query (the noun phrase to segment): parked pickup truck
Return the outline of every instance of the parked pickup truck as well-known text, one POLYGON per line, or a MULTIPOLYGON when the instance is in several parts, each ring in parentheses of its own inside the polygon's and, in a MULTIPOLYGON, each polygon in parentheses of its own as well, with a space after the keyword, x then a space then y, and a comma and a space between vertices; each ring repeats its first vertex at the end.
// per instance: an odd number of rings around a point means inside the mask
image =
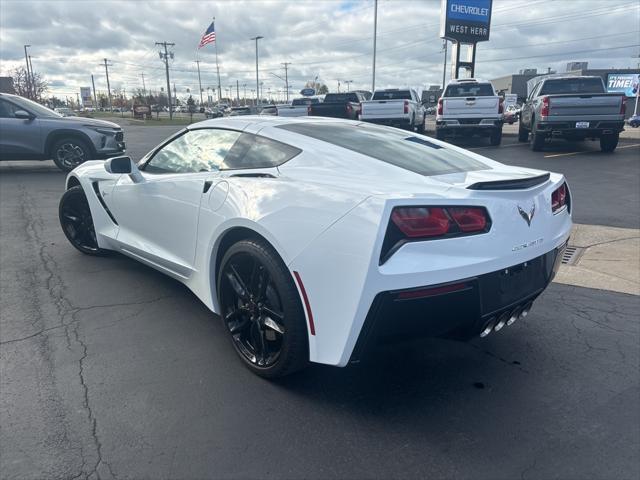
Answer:
POLYGON ((309 113, 309 106, 311 105, 320 103, 320 99, 316 97, 304 97, 300 98, 294 99, 290 105, 289 104, 277 105, 277 116, 286 117, 294 117, 307 116, 309 113))
POLYGON ((360 120, 368 122, 386 125, 413 130, 417 128, 419 133, 424 133, 425 117, 426 114, 419 96, 414 89, 395 89, 375 90, 372 100, 363 102, 360 115, 360 120))
POLYGON ((470 78, 453 80, 448 83, 438 103, 436 118, 436 137, 441 140, 449 136, 481 135, 490 137, 491 145, 497 146, 501 143, 504 105, 502 97, 497 96, 491 82, 470 78))
POLYGON ((364 100, 363 94, 356 92, 348 92, 346 93, 328 93, 325 97, 324 102, 311 105, 309 114, 315 116, 339 118, 343 118, 357 120, 360 113, 361 104, 364 100))
POLYGON ((601 77, 589 76, 568 76, 564 77, 543 77, 532 89, 525 104, 522 108, 519 126, 519 141, 526 142, 531 133, 531 150, 538 151, 542 149, 546 140, 554 138, 563 138, 570 141, 599 138, 601 151, 608 152, 614 151, 618 143, 620 132, 624 130, 625 107, 625 97, 617 93, 607 93, 601 77))

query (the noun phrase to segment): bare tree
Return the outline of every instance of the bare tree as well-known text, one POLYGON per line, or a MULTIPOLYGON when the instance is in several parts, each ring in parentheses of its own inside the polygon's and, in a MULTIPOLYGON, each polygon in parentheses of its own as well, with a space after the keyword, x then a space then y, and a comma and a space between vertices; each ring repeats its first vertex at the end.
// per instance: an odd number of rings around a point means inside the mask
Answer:
POLYGON ((30 83, 26 68, 22 67, 18 67, 9 73, 13 80, 14 89, 18 95, 29 98, 32 96, 31 92, 35 92, 34 99, 39 100, 48 89, 48 83, 39 73, 34 72, 32 76, 34 85, 30 87, 30 83))
POLYGON ((329 92, 328 88, 326 85, 319 82, 313 81, 307 81, 305 85, 305 88, 313 88, 317 91, 316 92, 317 95, 321 95, 325 94, 329 92))

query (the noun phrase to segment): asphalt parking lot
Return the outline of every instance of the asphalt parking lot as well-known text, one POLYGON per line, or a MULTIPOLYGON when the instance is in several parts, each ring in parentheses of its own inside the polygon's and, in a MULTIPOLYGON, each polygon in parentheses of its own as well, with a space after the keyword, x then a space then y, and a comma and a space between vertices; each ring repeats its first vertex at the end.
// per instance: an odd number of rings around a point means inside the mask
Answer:
MULTIPOLYGON (((530 317, 495 335, 468 343, 428 340, 396 348, 381 349, 369 363, 344 369, 317 366, 275 383, 255 377, 239 363, 220 322, 181 284, 123 256, 85 257, 68 244, 58 225, 57 206, 65 176, 50 162, 0 162, 0 355, 1 478, 451 478, 513 479, 552 478, 637 479, 640 475, 640 371, 639 296, 553 283, 536 303, 530 317)), ((501 147, 488 147, 486 141, 464 142, 463 146, 504 163, 563 172, 569 180, 575 204, 574 222, 612 227, 640 228, 640 142, 623 141, 615 154, 602 154, 591 141, 580 144, 556 143, 539 154, 508 136, 501 147)), ((180 127, 127 126, 126 138, 131 156, 137 158, 180 127)))

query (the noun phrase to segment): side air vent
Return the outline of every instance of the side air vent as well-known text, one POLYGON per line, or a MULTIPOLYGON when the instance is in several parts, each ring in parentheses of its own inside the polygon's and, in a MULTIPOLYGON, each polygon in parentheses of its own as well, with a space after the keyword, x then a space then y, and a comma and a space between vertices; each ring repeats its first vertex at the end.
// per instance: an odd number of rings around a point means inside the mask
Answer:
POLYGON ((505 180, 481 182, 475 183, 467 187, 467 189, 474 190, 514 190, 527 189, 544 183, 549 180, 551 174, 547 173, 538 176, 521 179, 505 180))
POLYGON ((94 181, 96 182, 92 182, 92 186, 97 197, 100 203, 112 221, 115 225, 118 225, 118 223, 106 204, 100 192, 98 183, 100 182, 94 181))

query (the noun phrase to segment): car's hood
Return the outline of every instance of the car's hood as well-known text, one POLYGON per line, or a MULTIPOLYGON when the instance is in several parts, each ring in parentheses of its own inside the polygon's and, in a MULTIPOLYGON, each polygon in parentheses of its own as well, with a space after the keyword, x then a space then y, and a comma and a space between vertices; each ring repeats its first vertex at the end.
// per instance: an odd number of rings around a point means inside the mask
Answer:
POLYGON ((92 118, 75 116, 73 117, 66 117, 56 118, 55 121, 66 122, 81 123, 82 125, 86 125, 98 127, 113 128, 121 128, 118 124, 111 122, 92 118))

